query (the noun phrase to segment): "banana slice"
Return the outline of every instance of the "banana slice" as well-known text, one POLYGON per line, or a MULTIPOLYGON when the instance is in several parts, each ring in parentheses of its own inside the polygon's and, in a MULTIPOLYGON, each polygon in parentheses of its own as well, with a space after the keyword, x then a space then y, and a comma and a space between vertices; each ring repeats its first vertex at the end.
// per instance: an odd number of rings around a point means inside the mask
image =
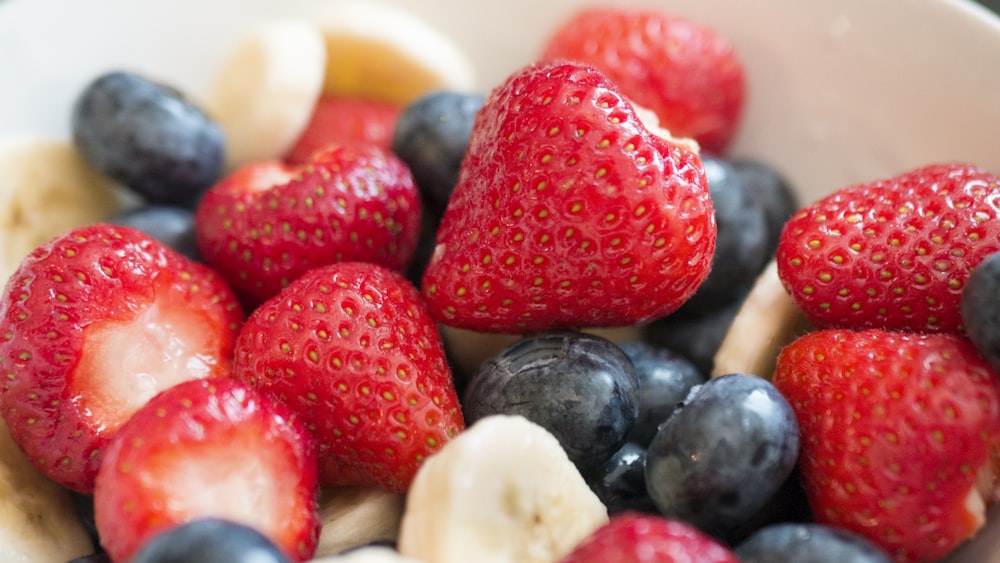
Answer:
POLYGON ((26 256, 38 246, 71 228, 103 220, 118 211, 120 203, 112 183, 91 169, 78 154, 74 146, 68 141, 29 136, 8 136, 0 138, 0 283, 4 283, 26 256))
POLYGON ((470 91, 474 85, 473 63, 456 43, 437 29, 404 8, 368 0, 351 0, 323 4, 315 13, 314 19, 326 39, 327 61, 324 91, 329 94, 369 97, 403 105, 432 90, 439 89, 470 91))
POLYGON ((308 123, 321 92, 326 64, 326 50, 323 37, 318 28, 307 21, 289 20, 274 20, 251 29, 223 62, 212 82, 205 103, 206 110, 222 127, 226 139, 227 167, 231 169, 249 162, 280 158, 291 148, 308 123))
POLYGON ((770 380, 773 375, 778 353, 782 347, 811 329, 811 325, 799 308, 784 289, 778 276, 776 263, 772 260, 758 278, 729 329, 714 359, 713 377, 734 373, 754 374, 770 380))
POLYGON ((93 553, 95 547, 73 508, 68 492, 36 470, 11 439, 5 424, 0 419, 0 561, 7 563, 61 563, 93 553))
POLYGON ((557 561, 594 530, 608 521, 606 508, 593 493, 557 441, 548 431, 522 417, 497 415, 479 420, 427 460, 418 472, 409 492, 398 544, 400 554, 428 563, 540 563, 557 561))
POLYGON ((313 559, 310 563, 422 563, 418 561, 401 555, 393 549, 385 547, 365 547, 342 555, 313 559))
POLYGON ((315 557, 331 556, 349 548, 381 540, 395 541, 398 535, 405 502, 403 495, 375 489, 363 488, 338 488, 324 490, 320 506, 320 514, 322 529, 315 557))

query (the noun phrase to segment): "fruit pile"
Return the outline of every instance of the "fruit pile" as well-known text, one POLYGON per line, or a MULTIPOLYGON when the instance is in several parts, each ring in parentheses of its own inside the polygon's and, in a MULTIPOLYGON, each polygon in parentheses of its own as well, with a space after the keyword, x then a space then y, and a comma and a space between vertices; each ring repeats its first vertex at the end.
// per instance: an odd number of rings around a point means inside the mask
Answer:
POLYGON ((247 32, 201 102, 149 77, 118 70, 97 77, 80 92, 72 113, 72 143, 21 140, 4 154, 62 163, 44 187, 61 192, 66 212, 34 239, 10 241, 0 308, 0 411, 10 436, 3 464, 35 484, 10 494, 43 502, 53 541, 26 543, 18 557, 62 563, 205 561, 589 562, 608 561, 939 561, 977 532, 1000 487, 1000 178, 969 163, 941 163, 844 189, 803 207, 774 168, 726 154, 741 124, 746 80, 738 54, 724 37, 701 25, 658 11, 594 7, 570 15, 547 39, 543 51, 485 94, 472 92, 472 68, 455 44, 407 12, 368 2, 342 2, 310 21, 274 21, 247 32), (726 356, 725 343, 760 330, 746 319, 782 325, 782 346, 726 356), (755 299, 777 287, 787 307, 770 322, 755 313, 755 299))

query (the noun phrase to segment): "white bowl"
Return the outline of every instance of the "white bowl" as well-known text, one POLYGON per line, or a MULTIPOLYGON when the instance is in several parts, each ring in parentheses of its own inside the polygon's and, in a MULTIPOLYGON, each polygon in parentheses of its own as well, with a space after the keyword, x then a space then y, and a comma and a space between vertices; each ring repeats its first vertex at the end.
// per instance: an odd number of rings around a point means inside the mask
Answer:
MULTIPOLYGON (((758 0, 752 3, 733 0, 636 0, 630 4, 656 6, 710 25, 733 40, 746 66, 749 79, 749 106, 731 154, 765 160, 786 175, 806 202, 851 183, 888 176, 932 162, 963 159, 1000 173, 1000 100, 1000 20, 981 6, 961 0, 758 0)), ((0 90, 0 133, 40 133, 67 137, 71 102, 83 85, 102 71, 118 68, 138 69, 198 96, 203 93, 214 68, 247 26, 280 15, 304 15, 329 0, 174 0, 170 2, 123 0, 0 0, 0 76, 6 77, 0 90)), ((395 0, 454 38, 477 64, 479 90, 485 91, 538 54, 545 35, 582 0, 507 0, 499 3, 450 0, 395 0)), ((969 563, 1000 560, 1000 512, 994 510, 988 529, 951 559, 969 563)))

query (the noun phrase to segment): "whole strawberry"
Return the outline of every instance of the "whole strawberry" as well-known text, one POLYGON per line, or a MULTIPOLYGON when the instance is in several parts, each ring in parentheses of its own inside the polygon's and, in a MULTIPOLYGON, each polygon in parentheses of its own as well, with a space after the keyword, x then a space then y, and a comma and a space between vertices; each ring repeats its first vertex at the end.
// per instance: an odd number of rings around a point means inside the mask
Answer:
POLYGON ((603 72, 634 102, 655 112, 664 126, 676 136, 692 137, 707 151, 720 155, 726 150, 737 131, 745 103, 745 74, 742 62, 728 39, 712 29, 680 17, 652 9, 604 6, 582 9, 569 18, 549 37, 541 56, 542 60, 569 59, 591 64, 603 72))
POLYGON ((522 68, 491 93, 477 116, 456 186, 438 230, 436 247, 421 284, 434 316, 444 324, 480 331, 516 333, 562 328, 633 325, 676 311, 707 276, 716 240, 716 222, 701 161, 690 145, 659 137, 645 128, 631 105, 607 78, 594 68, 576 63, 555 63, 522 68))
POLYGON ((781 350, 773 381, 795 409, 801 432, 800 466, 803 484, 816 520, 864 535, 899 561, 937 561, 976 531, 984 522, 986 506, 996 500, 995 484, 1000 463, 1000 381, 968 341, 949 335, 921 335, 872 329, 860 331, 829 329, 805 335, 781 350))
POLYGON ((313 153, 334 144, 343 145, 374 145, 385 150, 390 150, 395 124, 403 108, 396 104, 363 98, 328 95, 319 97, 309 122, 284 159, 290 164, 299 165, 309 161, 313 153))
POLYGON ((184 257, 135 229, 100 224, 74 229, 36 249, 10 278, 0 300, 0 367, 3 373, 0 406, 13 438, 38 468, 56 481, 79 492, 90 493, 108 441, 125 420, 157 392, 187 379, 229 377, 233 347, 244 314, 229 288, 213 271, 184 257))
POLYGON ((277 162, 254 163, 239 169, 208 191, 196 210, 196 228, 199 249, 206 261, 223 275, 247 306, 252 308, 275 295, 292 281, 310 269, 335 262, 357 260, 374 262, 391 269, 402 270, 408 265, 417 243, 421 214, 420 198, 410 173, 401 161, 381 148, 356 146, 331 146, 313 154, 308 163, 291 167, 277 162))
POLYGON ((325 485, 376 486, 395 491, 405 491, 422 461, 435 452, 465 427, 438 330, 416 289, 400 275, 371 263, 345 262, 315 269, 301 277, 277 296, 262 305, 249 317, 238 338, 234 366, 236 376, 289 403, 318 438, 321 477, 325 485))
POLYGON ((596 530, 569 553, 561 559, 559 563, 643 563, 647 562, 670 563, 738 563, 738 559, 729 549, 685 522, 656 515, 627 512, 613 516, 609 522, 596 530))
POLYGON ((157 394, 128 421, 110 443, 96 481, 94 504, 96 524, 102 543, 113 561, 127 561, 155 535, 196 519, 220 518, 252 527, 278 545, 291 561, 304 561, 313 556, 319 537, 318 482, 315 444, 304 425, 286 405, 234 379, 187 381, 157 394))
POLYGON ((821 327, 898 329, 919 332, 961 333, 960 304, 962 289, 973 268, 989 254, 1000 249, 1000 178, 967 163, 934 164, 888 179, 846 187, 806 207, 787 222, 780 240, 777 256, 778 273, 787 291, 813 323, 821 327))

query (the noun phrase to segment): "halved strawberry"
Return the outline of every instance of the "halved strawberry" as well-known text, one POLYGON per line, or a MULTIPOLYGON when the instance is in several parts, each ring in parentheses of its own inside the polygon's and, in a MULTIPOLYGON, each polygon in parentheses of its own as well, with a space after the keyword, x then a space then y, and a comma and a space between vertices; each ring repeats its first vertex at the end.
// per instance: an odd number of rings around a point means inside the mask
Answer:
POLYGON ((395 270, 402 270, 409 264, 418 240, 421 216, 420 197, 409 170, 398 158, 380 148, 332 146, 313 154, 310 161, 299 166, 289 166, 276 162, 254 163, 238 170, 208 191, 196 210, 196 228, 199 249, 206 261, 223 275, 247 306, 252 308, 275 295, 292 281, 310 269, 335 262, 356 260, 373 262, 395 270))
POLYGON ((289 164, 296 165, 308 162, 312 154, 331 145, 373 145, 386 150, 391 148, 393 133, 396 122, 402 110, 399 105, 378 100, 333 95, 327 94, 320 97, 308 124, 285 158, 289 164))
POLYGON ((421 284, 433 313, 442 323, 471 330, 517 333, 558 328, 632 325, 669 314, 689 298, 708 274, 715 246, 716 222, 702 162, 690 145, 660 137, 646 128, 631 105, 605 76, 591 67, 573 62, 523 67, 492 92, 477 115, 459 178, 438 230, 436 247, 421 284))
POLYGON ((711 28, 657 9, 614 6, 595 6, 579 10, 566 20, 547 40, 541 57, 544 61, 566 59, 593 65, 607 75, 628 98, 656 113, 664 127, 677 136, 693 137, 707 151, 720 155, 727 149, 738 129, 745 103, 746 80, 743 65, 731 41, 711 28))
POLYGON ((158 391, 188 379, 228 377, 236 335, 244 314, 227 285, 209 268, 186 258, 135 229, 102 224, 74 229, 35 250, 11 277, 0 300, 0 369, 4 375, 0 405, 13 437, 36 466, 53 479, 79 492, 90 492, 107 441, 124 421, 158 391))
POLYGON ((801 436, 800 472, 815 519, 863 535, 900 561, 937 561, 973 534, 984 523, 986 507, 996 500, 1000 465, 1000 380, 967 340, 948 335, 922 335, 873 329, 862 331, 828 329, 802 336, 780 352, 773 382, 788 399, 798 418, 801 436))
POLYGON ((126 423, 111 442, 98 474, 94 494, 95 520, 102 544, 113 561, 126 561, 153 536, 175 526, 201 518, 216 517, 253 527, 277 544, 292 561, 304 561, 313 556, 319 537, 318 486, 315 444, 303 424, 287 406, 234 379, 187 381, 157 394, 126 423))
POLYGON ((237 341, 234 365, 235 376, 287 402, 303 418, 317 438, 322 480, 327 485, 373 486, 405 492, 422 461, 435 452, 465 427, 438 329, 417 290, 400 275, 371 263, 345 262, 318 268, 303 275, 277 296, 260 306, 247 320, 237 341))

